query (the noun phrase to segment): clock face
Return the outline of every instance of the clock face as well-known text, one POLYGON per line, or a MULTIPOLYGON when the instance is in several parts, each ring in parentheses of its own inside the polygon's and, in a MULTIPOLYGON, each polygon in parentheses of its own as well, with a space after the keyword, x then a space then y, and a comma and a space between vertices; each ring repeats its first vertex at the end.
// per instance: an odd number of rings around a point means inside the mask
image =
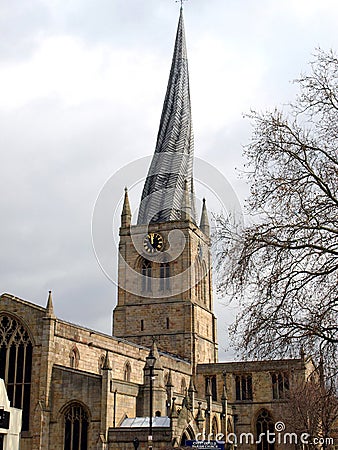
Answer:
POLYGON ((151 232, 144 238, 143 244, 145 249, 148 253, 153 253, 156 251, 161 251, 163 247, 163 238, 159 233, 151 232))

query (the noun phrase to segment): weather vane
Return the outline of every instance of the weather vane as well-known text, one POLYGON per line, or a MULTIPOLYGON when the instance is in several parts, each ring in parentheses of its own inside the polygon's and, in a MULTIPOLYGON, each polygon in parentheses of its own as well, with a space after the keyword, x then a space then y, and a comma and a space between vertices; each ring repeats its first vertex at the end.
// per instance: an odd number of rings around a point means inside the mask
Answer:
POLYGON ((175 3, 180 3, 181 5, 181 9, 183 6, 183 2, 188 0, 174 0, 177 2, 175 3))

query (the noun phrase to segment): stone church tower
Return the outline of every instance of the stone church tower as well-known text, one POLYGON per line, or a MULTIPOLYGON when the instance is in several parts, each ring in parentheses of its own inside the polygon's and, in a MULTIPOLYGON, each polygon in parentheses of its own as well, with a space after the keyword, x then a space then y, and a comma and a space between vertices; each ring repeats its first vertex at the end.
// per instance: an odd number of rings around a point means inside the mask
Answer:
POLYGON ((175 355, 192 363, 194 369, 197 363, 217 363, 216 320, 213 311, 209 225, 206 205, 204 199, 199 226, 196 219, 193 179, 193 134, 190 99, 188 66, 183 17, 181 9, 170 75, 162 113, 155 151, 144 186, 136 225, 132 225, 131 209, 126 189, 121 219, 118 274, 119 280, 118 301, 113 318, 113 335, 147 347, 155 340, 160 351, 175 355))

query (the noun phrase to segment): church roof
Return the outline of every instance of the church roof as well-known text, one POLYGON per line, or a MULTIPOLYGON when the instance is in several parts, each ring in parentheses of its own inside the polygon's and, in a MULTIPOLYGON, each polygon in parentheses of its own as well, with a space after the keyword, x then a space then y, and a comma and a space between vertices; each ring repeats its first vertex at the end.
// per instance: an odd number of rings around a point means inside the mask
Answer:
POLYGON ((176 220, 182 220, 182 205, 184 197, 185 181, 187 182, 188 191, 191 198, 191 219, 195 222, 195 215, 193 183, 193 152, 194 144, 191 111, 188 65, 183 15, 183 11, 181 7, 171 68, 160 124, 155 151, 144 186, 138 218, 138 225, 176 220))

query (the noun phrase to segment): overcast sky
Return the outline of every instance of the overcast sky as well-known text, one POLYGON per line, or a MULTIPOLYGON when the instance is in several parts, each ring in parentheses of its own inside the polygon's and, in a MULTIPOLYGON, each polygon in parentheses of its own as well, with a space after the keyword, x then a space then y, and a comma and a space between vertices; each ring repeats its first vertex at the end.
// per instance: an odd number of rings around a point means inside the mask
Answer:
MULTIPOLYGON (((1 228, 1 257, 0 290, 41 305, 45 305, 49 288, 53 290, 55 312, 60 318, 109 333, 111 329, 111 312, 116 303, 116 287, 105 277, 95 258, 91 240, 91 217, 96 198, 107 179, 132 162, 153 153, 171 61, 180 5, 171 0, 0 0, 0 102, 1 196, 0 200, 1 228)), ((296 87, 290 82, 305 71, 316 47, 333 48, 337 42, 338 0, 190 0, 184 4, 184 12, 188 51, 195 140, 195 154, 220 170, 242 201, 247 191, 245 184, 237 178, 236 168, 242 168, 241 149, 250 140, 250 123, 242 116, 252 108, 262 110, 280 106, 295 98, 296 87)), ((224 357, 226 324, 233 315, 233 309, 224 307, 215 299, 219 323, 220 357, 224 357)), ((139 192, 136 188, 131 196, 135 210, 139 192)), ((123 183, 115 194, 117 203, 123 194, 123 183)))

